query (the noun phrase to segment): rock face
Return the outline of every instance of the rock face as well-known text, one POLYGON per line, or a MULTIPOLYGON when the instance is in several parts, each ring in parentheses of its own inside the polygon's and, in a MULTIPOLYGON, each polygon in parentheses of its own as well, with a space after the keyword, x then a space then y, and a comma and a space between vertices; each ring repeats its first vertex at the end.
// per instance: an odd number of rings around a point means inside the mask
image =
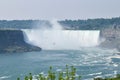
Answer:
POLYGON ((40 51, 41 49, 41 48, 34 46, 31 45, 26 43, 24 40, 24 36, 22 31, 20 30, 0 30, 0 53, 6 53, 21 52, 25 52, 36 51, 40 51))
POLYGON ((120 52, 120 27, 118 26, 115 27, 107 29, 101 30, 100 36, 102 37, 100 38, 106 39, 99 45, 102 47, 114 49, 118 49, 120 52))

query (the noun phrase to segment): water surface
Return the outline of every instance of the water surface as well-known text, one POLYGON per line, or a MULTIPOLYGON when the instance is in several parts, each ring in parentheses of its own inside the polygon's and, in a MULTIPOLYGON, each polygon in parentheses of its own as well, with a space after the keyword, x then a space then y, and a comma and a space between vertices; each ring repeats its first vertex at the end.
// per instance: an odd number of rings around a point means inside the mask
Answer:
POLYGON ((92 78, 97 77, 103 76, 104 77, 113 76, 118 73, 120 73, 120 61, 119 54, 115 54, 115 51, 111 50, 104 50, 96 48, 84 48, 80 50, 49 50, 37 52, 18 53, 11 53, 13 54, 7 53, 0 53, 0 80, 16 80, 17 77, 22 77, 26 75, 30 72, 31 72, 35 75, 41 72, 47 73, 47 71, 49 68, 49 66, 54 66, 54 70, 63 69, 64 69, 66 64, 70 65, 74 65, 77 69, 77 73, 81 75, 83 80, 92 80, 92 78))

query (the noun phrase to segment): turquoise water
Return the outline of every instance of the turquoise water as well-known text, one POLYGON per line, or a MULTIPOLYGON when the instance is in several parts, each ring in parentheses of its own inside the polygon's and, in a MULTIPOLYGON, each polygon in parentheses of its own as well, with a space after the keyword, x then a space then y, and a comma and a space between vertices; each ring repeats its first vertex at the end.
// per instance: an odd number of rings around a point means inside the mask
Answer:
POLYGON ((104 50, 96 48, 84 48, 80 50, 60 50, 54 51, 56 50, 35 52, 19 53, 11 53, 13 54, 7 53, 0 53, 0 80, 16 80, 17 77, 22 77, 26 75, 31 72, 35 75, 41 72, 47 73, 47 71, 49 68, 49 66, 54 66, 54 70, 63 69, 65 69, 64 68, 66 64, 73 65, 77 68, 77 74, 79 74, 81 75, 83 80, 92 80, 93 77, 100 77, 100 76, 104 77, 113 76, 118 73, 120 73, 120 61, 119 54, 114 54, 117 52, 113 50, 104 50))

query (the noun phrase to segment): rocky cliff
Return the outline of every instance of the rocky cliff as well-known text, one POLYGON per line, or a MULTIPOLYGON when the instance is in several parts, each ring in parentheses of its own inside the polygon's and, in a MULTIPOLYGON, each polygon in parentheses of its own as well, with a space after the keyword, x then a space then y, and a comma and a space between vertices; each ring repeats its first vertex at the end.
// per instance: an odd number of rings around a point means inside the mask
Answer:
POLYGON ((115 26, 111 28, 106 28, 108 29, 101 30, 100 37, 105 40, 100 44, 101 47, 113 49, 118 49, 120 52, 120 26, 118 25, 119 26, 115 26))
POLYGON ((22 31, 20 30, 0 30, 0 53, 4 53, 8 52, 6 53, 20 52, 25 52, 36 51, 40 51, 41 49, 41 48, 34 46, 31 45, 26 43, 24 40, 24 36, 22 31))

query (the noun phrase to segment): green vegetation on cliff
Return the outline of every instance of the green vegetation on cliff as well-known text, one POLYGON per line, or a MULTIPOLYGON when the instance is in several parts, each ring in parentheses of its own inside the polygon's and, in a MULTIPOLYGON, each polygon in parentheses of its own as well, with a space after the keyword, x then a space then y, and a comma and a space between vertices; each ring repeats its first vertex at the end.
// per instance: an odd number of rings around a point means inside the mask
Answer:
POLYGON ((75 29, 80 30, 78 29, 83 30, 100 30, 106 28, 112 27, 116 25, 120 25, 120 17, 115 18, 108 19, 102 18, 94 19, 80 20, 70 20, 60 21, 60 22, 62 25, 72 27, 70 28, 77 30, 75 29))
MULTIPOLYGON (((66 20, 68 19, 61 21, 58 22, 65 27, 67 29, 73 29, 77 30, 75 29, 88 30, 98 30, 110 27, 116 25, 120 25, 120 17, 115 18, 107 19, 102 18, 94 19, 80 20, 66 20)), ((52 24, 51 25, 49 21, 41 20, 13 20, 9 21, 5 20, 0 20, 0 28, 10 28, 23 29, 27 29, 32 28, 38 26, 42 26, 44 24, 45 26, 49 26, 49 28, 52 24)))

